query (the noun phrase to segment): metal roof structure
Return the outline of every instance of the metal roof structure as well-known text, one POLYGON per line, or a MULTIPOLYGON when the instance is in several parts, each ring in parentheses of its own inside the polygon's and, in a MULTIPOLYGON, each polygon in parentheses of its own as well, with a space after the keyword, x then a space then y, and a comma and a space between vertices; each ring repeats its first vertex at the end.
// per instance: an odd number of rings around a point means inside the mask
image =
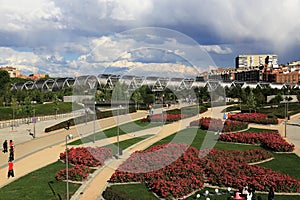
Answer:
POLYGON ((97 87, 108 90, 113 90, 117 82, 119 82, 128 86, 128 90, 133 91, 142 86, 146 85, 153 91, 162 91, 168 88, 175 91, 178 91, 186 89, 190 89, 194 87, 207 87, 209 91, 212 91, 219 86, 226 87, 235 87, 239 85, 240 87, 244 88, 248 87, 253 88, 260 87, 262 88, 267 87, 280 89, 289 87, 290 86, 293 88, 299 88, 298 84, 293 85, 287 84, 270 83, 264 82, 253 83, 233 81, 234 82, 223 82, 220 80, 215 80, 199 81, 193 78, 176 78, 162 77, 148 76, 150 77, 128 75, 124 76, 109 74, 99 74, 98 76, 90 75, 80 76, 73 78, 61 78, 42 80, 22 82, 18 82, 11 85, 11 90, 31 90, 35 89, 52 91, 53 90, 60 90, 64 88, 80 86, 85 86, 86 89, 93 89, 97 87))

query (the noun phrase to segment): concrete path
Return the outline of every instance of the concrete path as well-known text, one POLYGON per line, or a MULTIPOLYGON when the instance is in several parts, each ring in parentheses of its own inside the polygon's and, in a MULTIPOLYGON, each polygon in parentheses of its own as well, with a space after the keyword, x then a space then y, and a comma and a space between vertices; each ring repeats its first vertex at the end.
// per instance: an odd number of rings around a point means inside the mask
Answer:
MULTIPOLYGON (((21 143, 15 145, 15 160, 14 162, 15 178, 7 179, 7 167, 8 155, 1 152, 0 157, 0 188, 18 178, 47 165, 56 161, 59 159, 59 154, 65 150, 65 145, 66 135, 71 134, 74 136, 74 140, 92 133, 93 122, 90 122, 86 124, 79 125, 75 128, 73 127, 68 131, 64 129, 52 133, 47 135, 38 137, 27 142, 21 143)), ((111 117, 96 121, 96 124, 99 129, 95 130, 103 130, 112 127, 116 125, 116 121, 115 117, 111 117)), ((144 111, 140 111, 135 113, 129 114, 128 116, 122 117, 120 115, 119 123, 124 123, 145 117, 147 113, 144 111)), ((41 125, 37 124, 37 129, 40 125, 41 130, 43 126, 41 122, 41 125)))
MULTIPOLYGON (((14 139, 16 145, 15 156, 15 178, 7 179, 7 156, 0 152, 0 177, 6 177, 4 178, 0 178, 0 188, 14 180, 51 163, 55 162, 58 158, 60 153, 65 150, 65 143, 66 135, 72 133, 76 139, 93 133, 93 130, 103 130, 114 126, 118 123, 125 123, 140 118, 145 117, 147 114, 144 110, 124 117, 115 118, 115 117, 98 120, 96 124, 92 122, 67 130, 61 130, 50 133, 43 133, 45 127, 58 123, 57 121, 36 123, 37 138, 33 139, 24 131, 28 125, 23 125, 26 127, 18 127, 18 131, 22 130, 26 133, 19 137, 30 137, 25 142, 17 139, 16 134, 14 139)), ((142 150, 162 138, 188 126, 190 120, 193 120, 197 117, 193 117, 173 124, 166 125, 158 130, 151 130, 143 131, 143 135, 149 132, 156 132, 155 136, 147 139, 125 151, 121 158, 117 160, 112 159, 110 164, 99 170, 94 173, 94 178, 89 180, 81 189, 82 194, 73 197, 73 199, 98 199, 106 185, 107 181, 117 167, 123 161, 133 152, 137 150, 142 150)), ((290 129, 290 126, 296 126, 288 124, 287 137, 293 141, 300 141, 295 137, 299 135, 299 130, 290 129)), ((223 114, 219 110, 215 109, 200 115, 217 118, 222 118, 223 114)), ((120 137, 120 141, 132 137, 132 135, 128 134, 120 137)), ((299 117, 297 118, 292 117, 289 123, 298 123, 299 117)), ((279 130, 281 134, 283 133, 281 129, 285 126, 281 125, 272 127, 279 130)), ((113 143, 117 138, 111 138, 107 143, 113 143)), ((5 130, 1 129, 0 134, 5 133, 5 130)), ((299 143, 295 143, 297 147, 300 147, 299 143)), ((104 145, 103 140, 102 143, 96 145, 104 145)), ((266 128, 266 126, 259 126, 262 128, 266 128)), ((7 129, 6 133, 10 131, 7 129)), ((9 134, 14 134, 13 132, 9 134)))
POLYGON ((107 186, 108 185, 107 181, 118 167, 121 164, 134 152, 139 150, 143 150, 164 138, 188 127, 191 121, 198 119, 201 117, 209 117, 220 118, 224 117, 221 111, 227 106, 223 106, 221 107, 217 107, 204 113, 199 116, 196 116, 178 121, 170 124, 164 125, 163 127, 159 127, 159 132, 157 132, 157 127, 155 131, 150 129, 146 131, 142 131, 149 134, 154 132, 157 134, 154 136, 146 139, 131 147, 126 151, 124 153, 119 159, 112 160, 104 166, 98 171, 93 175, 93 179, 84 184, 76 193, 76 194, 72 196, 72 200, 78 200, 76 199, 84 200, 88 199, 90 200, 101 199, 101 195, 107 186))

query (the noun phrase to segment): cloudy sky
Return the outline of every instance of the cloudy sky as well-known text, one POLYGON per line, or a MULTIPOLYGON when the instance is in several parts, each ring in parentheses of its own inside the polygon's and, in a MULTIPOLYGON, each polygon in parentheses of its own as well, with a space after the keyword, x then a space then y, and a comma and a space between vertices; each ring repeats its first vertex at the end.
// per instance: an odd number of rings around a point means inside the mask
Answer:
POLYGON ((153 70, 167 73, 194 74, 208 69, 212 66, 223 67, 234 66, 234 58, 239 54, 263 54, 270 53, 278 54, 279 63, 286 63, 290 61, 299 60, 300 40, 300 0, 171 0, 44 0, 0 0, 0 66, 15 66, 25 74, 36 73, 46 73, 52 76, 74 76, 87 73, 116 73, 124 71, 129 74, 138 74, 143 72, 149 75, 154 75, 153 70))

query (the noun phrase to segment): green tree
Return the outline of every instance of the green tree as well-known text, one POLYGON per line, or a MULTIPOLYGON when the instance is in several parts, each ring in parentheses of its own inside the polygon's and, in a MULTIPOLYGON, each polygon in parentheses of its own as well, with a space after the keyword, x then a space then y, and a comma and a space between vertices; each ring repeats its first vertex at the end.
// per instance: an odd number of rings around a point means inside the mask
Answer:
POLYGON ((132 99, 135 103, 135 109, 137 109, 138 111, 139 107, 139 103, 141 103, 143 99, 142 98, 141 93, 137 90, 135 91, 134 92, 132 96, 132 99))
POLYGON ((55 118, 57 118, 57 114, 59 110, 59 100, 56 94, 55 93, 53 102, 55 113, 55 118))
POLYGON ((31 98, 32 97, 28 96, 25 98, 24 107, 24 112, 28 119, 30 116, 32 116, 33 112, 33 108, 31 102, 31 98))
POLYGON ((9 89, 8 86, 9 88, 10 82, 10 78, 9 73, 5 70, 0 70, 0 94, 1 100, 4 106, 7 101, 7 96, 5 95, 9 89))
POLYGON ((257 102, 256 103, 255 97, 252 91, 251 90, 247 100, 247 107, 249 108, 250 112, 250 114, 252 110, 256 110, 256 106, 257 102))

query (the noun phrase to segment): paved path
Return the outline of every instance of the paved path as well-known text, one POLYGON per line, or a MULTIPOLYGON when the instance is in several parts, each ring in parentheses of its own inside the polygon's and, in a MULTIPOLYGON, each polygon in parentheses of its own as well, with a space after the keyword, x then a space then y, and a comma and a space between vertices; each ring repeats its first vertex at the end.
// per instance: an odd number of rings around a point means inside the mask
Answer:
MULTIPOLYGON (((68 131, 62 130, 47 134, 43 133, 44 128, 48 126, 46 123, 36 123, 37 138, 33 139, 25 133, 22 137, 29 137, 28 141, 17 140, 15 135, 16 152, 15 169, 16 177, 10 179, 0 178, 0 188, 12 181, 29 173, 56 161, 58 159, 59 153, 64 151, 65 147, 65 139, 67 134, 72 133, 75 138, 90 134, 93 129, 94 125, 92 122, 79 126, 68 131)), ((188 121, 195 118, 183 120, 181 122, 177 122, 173 124, 167 125, 160 129, 160 131, 154 130, 157 134, 153 137, 147 139, 124 152, 124 155, 118 160, 112 160, 111 166, 115 167, 106 167, 101 170, 96 171, 93 178, 81 188, 83 193, 79 196, 74 196, 73 199, 97 199, 102 192, 102 189, 106 187, 107 181, 118 165, 131 153, 139 149, 141 150, 146 148, 153 143, 174 132, 174 129, 184 128, 188 125, 188 121)), ((114 117, 100 120, 95 124, 96 130, 109 128, 115 126, 117 122, 122 123, 128 122, 145 116, 148 114, 144 111, 130 114, 130 117, 120 117, 116 120, 114 117)), ((298 123, 300 119, 300 118, 294 117, 289 121, 290 125, 287 126, 287 137, 298 147, 300 147, 299 143, 294 143, 294 141, 300 141, 296 136, 299 136, 299 130, 290 129, 290 126, 296 127, 295 125, 291 125, 291 123, 298 123)), ((7 177, 7 156, 2 153, 0 155, 0 177, 7 177)), ((223 114, 218 111, 214 108, 212 113, 208 111, 200 116, 210 116, 216 118, 222 118, 223 114)), ((272 128, 279 129, 280 133, 283 134, 282 130, 284 126, 283 125, 272 128)), ((133 136, 127 135, 128 136, 120 136, 120 140, 122 140, 133 136)), ((49 125, 52 123, 56 125, 57 121, 48 121, 49 125)), ((116 138, 112 138, 109 143, 114 142, 116 138)), ((4 132, 2 128, 0 131, 0 135, 4 132)), ((21 132, 21 126, 17 128, 21 132)), ((259 126, 262 128, 267 128, 264 126, 259 126)), ((23 130, 26 130, 26 124, 25 126, 23 130)), ((146 133, 151 129, 143 132, 146 133)), ((15 134, 13 132, 9 134, 15 134)))
MULTIPOLYGON (((146 139, 135 145, 134 145, 124 152, 124 154, 118 159, 112 160, 93 175, 93 179, 84 184, 76 193, 76 194, 72 196, 72 200, 78 200, 76 199, 85 200, 87 199, 92 200, 101 198, 101 195, 107 186, 107 181, 122 162, 123 162, 134 152, 139 150, 143 150, 150 146, 156 142, 174 133, 184 129, 188 127, 191 121, 199 119, 199 116, 195 116, 193 117, 181 120, 180 121, 165 125, 159 128, 159 133, 155 127, 155 131, 150 129, 146 131, 142 131, 149 134, 155 132, 156 135, 147 139, 146 139)), ((211 117, 218 118, 222 119, 223 115, 221 112, 225 107, 217 107, 213 109, 209 109, 209 111, 202 114, 201 113, 201 117, 211 117)))
MULTIPOLYGON (((54 162, 58 160, 59 154, 65 150, 65 143, 66 135, 73 134, 74 140, 79 138, 80 136, 84 136, 90 134, 93 126, 93 122, 90 123, 79 125, 75 128, 73 127, 68 131, 64 129, 55 132, 47 135, 36 138, 24 143, 16 144, 15 149, 15 156, 16 160, 14 162, 15 178, 8 179, 3 177, 7 177, 7 165, 8 155, 1 153, 0 161, 1 165, 0 172, 0 188, 18 178, 47 165, 54 162)), ((106 129, 112 127, 116 125, 116 121, 115 117, 111 117, 103 119, 97 121, 96 126, 98 131, 101 127, 101 130, 106 129)), ((119 117, 119 124, 124 123, 147 116, 145 111, 140 111, 135 113, 130 114, 124 117, 119 117)))

